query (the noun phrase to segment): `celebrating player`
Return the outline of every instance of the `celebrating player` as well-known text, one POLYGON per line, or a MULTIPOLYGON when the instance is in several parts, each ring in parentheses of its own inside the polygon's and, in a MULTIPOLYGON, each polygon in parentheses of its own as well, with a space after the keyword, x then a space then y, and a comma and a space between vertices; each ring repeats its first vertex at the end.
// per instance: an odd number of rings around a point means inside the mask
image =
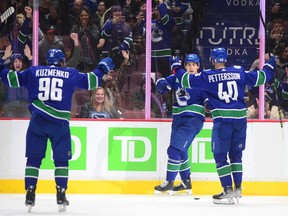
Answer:
POLYGON ((210 54, 210 59, 215 68, 214 70, 207 70, 195 75, 185 72, 181 67, 180 61, 172 59, 171 68, 184 87, 189 88, 197 88, 205 91, 209 100, 209 107, 211 110, 213 120, 212 139, 212 149, 217 170, 223 190, 224 191, 213 196, 213 202, 217 204, 235 204, 234 197, 238 200, 242 195, 241 187, 242 179, 242 153, 245 148, 247 123, 246 116, 246 105, 244 101, 245 85, 256 86, 262 85, 272 79, 274 74, 274 69, 276 66, 275 58, 270 59, 264 66, 262 70, 251 72, 247 72, 240 66, 234 66, 226 67, 227 54, 225 48, 214 48, 210 54), (234 183, 234 190, 233 192, 232 180, 234 183), (228 154, 229 162, 227 158, 228 154))
POLYGON ((78 69, 64 67, 65 59, 64 53, 59 49, 50 49, 47 53, 47 66, 32 66, 20 72, 5 69, 3 60, 0 61, 0 76, 5 84, 10 87, 16 87, 25 86, 28 90, 30 104, 29 108, 32 114, 26 136, 26 155, 27 159, 25 173, 26 204, 30 213, 31 207, 35 205, 35 192, 37 184, 40 166, 45 154, 48 138, 51 142, 53 153, 53 158, 55 166, 55 179, 57 194, 57 203, 59 206, 59 211, 64 211, 69 202, 66 198, 65 191, 67 190, 68 176, 68 162, 71 158, 71 137, 69 125, 72 94, 76 88, 80 88, 89 90, 98 87, 101 79, 104 74, 114 69, 114 64, 110 58, 106 58, 102 59, 95 70, 89 73, 79 73, 78 69))
MULTIPOLYGON (((205 110, 203 104, 206 99, 206 95, 202 90, 185 88, 180 83, 178 79, 174 74, 167 77, 158 79, 156 83, 156 89, 161 94, 165 93, 172 89, 175 91, 175 96, 176 100, 172 110, 173 116, 172 129, 169 146, 167 151, 168 157, 166 179, 162 184, 155 187, 155 192, 156 194, 164 192, 170 194, 185 190, 190 195, 192 192, 192 187, 190 177, 190 162, 188 156, 188 149, 195 137, 200 131, 202 129, 205 116, 205 110), (178 185, 174 187, 174 181, 178 173, 179 172, 182 182, 178 185)), ((199 67, 199 57, 195 54, 188 54, 184 60, 185 68, 189 74, 197 74, 199 67)))

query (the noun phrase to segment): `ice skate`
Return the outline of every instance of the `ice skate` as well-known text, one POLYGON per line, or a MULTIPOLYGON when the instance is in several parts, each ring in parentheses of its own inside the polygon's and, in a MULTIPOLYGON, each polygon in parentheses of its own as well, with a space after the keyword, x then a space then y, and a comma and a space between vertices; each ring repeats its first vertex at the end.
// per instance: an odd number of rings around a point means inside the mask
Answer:
POLYGON ((165 194, 172 195, 173 191, 172 193, 174 186, 174 182, 164 181, 161 185, 155 186, 154 194, 165 194))
POLYGON ((69 204, 69 202, 66 198, 65 189, 60 187, 60 186, 57 185, 56 187, 57 193, 56 195, 58 207, 58 211, 61 212, 67 211, 66 210, 66 206, 70 205, 69 204))
POLYGON ((234 196, 237 202, 238 204, 239 202, 239 200, 242 196, 242 189, 241 185, 235 185, 234 192, 234 196))
POLYGON ((36 188, 34 186, 30 185, 26 191, 26 197, 25 204, 28 208, 28 212, 30 213, 32 208, 35 204, 35 192, 36 188))
POLYGON ((229 187, 225 187, 223 191, 219 194, 213 195, 213 203, 216 204, 235 204, 234 197, 234 192, 232 188, 233 187, 227 186, 229 187))
POLYGON ((192 187, 191 180, 189 179, 185 179, 187 180, 181 181, 181 183, 175 186, 173 190, 173 194, 177 194, 183 192, 184 192, 189 195, 193 194, 192 193, 192 187))

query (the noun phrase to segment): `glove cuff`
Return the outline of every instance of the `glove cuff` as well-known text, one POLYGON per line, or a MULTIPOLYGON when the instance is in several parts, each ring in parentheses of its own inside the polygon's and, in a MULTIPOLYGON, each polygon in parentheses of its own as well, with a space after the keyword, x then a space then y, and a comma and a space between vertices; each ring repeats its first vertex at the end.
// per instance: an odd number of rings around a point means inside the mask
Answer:
POLYGON ((171 69, 172 73, 176 74, 175 73, 176 71, 175 70, 179 68, 181 68, 181 63, 180 62, 176 62, 171 65, 171 69))

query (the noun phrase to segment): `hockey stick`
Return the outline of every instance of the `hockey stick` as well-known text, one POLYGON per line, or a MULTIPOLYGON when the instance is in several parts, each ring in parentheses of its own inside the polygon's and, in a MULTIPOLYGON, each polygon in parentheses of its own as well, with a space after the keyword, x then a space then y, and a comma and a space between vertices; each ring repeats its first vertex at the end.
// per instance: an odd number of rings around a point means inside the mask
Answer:
POLYGON ((201 58, 201 62, 203 70, 205 70, 204 59, 203 47, 199 44, 195 46, 197 47, 196 48, 198 51, 199 55, 201 58))
MULTIPOLYGON (((283 123, 281 109, 279 105, 279 103, 277 107, 278 109, 278 114, 280 123, 282 138, 283 142, 285 140, 284 135, 283 127, 283 123)), ((277 89, 276 86, 279 81, 275 79, 273 86, 273 89, 275 96, 276 101, 279 102, 279 98, 277 93, 277 89)))
POLYGON ((14 6, 13 8, 12 6, 8 8, 0 17, 0 19, 1 23, 2 23, 10 17, 15 11, 14 6))

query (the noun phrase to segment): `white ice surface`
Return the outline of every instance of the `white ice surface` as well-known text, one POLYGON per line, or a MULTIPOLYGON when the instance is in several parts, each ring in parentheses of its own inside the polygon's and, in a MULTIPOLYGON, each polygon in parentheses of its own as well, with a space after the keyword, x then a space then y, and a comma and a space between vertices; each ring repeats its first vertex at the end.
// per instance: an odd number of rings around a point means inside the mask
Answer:
POLYGON ((216 205, 212 203, 211 196, 185 196, 143 195, 80 195, 72 194, 67 196, 70 202, 66 212, 59 213, 54 194, 36 194, 36 203, 29 214, 27 208, 24 204, 25 194, 0 194, 0 215, 9 216, 32 215, 30 216, 47 215, 83 216, 87 215, 104 216, 172 216, 183 215, 206 216, 222 216, 229 215, 236 216, 261 215, 283 216, 288 214, 288 197, 271 196, 246 196, 241 199, 239 204, 229 205, 216 205), (195 200, 194 197, 199 197, 199 200, 195 200))

